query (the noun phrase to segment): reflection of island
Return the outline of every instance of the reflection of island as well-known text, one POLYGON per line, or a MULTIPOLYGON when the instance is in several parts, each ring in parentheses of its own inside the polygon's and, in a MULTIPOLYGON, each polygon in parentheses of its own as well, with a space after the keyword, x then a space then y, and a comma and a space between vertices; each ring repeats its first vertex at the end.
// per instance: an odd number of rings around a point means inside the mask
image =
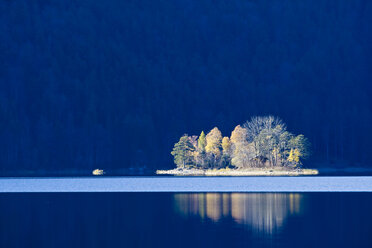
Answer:
POLYGON ((289 194, 267 193, 262 194, 256 193, 243 194, 239 193, 202 193, 200 194, 175 194, 174 197, 176 211, 183 216, 197 215, 204 219, 206 218, 217 221, 225 217, 232 217, 237 223, 251 226, 254 230, 270 233, 281 227, 288 216, 302 213, 301 204, 303 201, 303 194, 289 194))

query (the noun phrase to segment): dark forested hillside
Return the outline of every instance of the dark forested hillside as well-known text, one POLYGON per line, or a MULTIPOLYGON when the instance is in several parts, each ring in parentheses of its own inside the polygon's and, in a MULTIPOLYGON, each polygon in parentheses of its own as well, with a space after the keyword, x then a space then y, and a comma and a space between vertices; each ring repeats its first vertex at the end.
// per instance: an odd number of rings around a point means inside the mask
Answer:
POLYGON ((338 164, 345 162, 351 165, 371 165, 372 119, 372 29, 372 1, 365 0, 313 1, 263 1, 231 0, 227 1, 197 0, 143 0, 113 0, 109 1, 89 0, 70 1, 62 0, 47 1, 41 0, 1 0, 0 8, 0 170, 5 171, 40 168, 51 171, 70 169, 118 168, 147 166, 151 168, 173 167, 171 152, 173 145, 183 133, 199 134, 201 130, 210 131, 216 124, 227 137, 235 125, 243 123, 253 115, 277 115, 286 122, 290 131, 304 134, 312 144, 312 161, 338 164))

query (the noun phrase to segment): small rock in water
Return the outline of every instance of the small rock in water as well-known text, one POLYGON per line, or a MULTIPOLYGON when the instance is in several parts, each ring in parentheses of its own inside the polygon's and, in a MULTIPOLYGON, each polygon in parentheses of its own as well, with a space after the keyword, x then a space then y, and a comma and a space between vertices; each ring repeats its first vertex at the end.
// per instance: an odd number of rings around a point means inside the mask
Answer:
POLYGON ((92 171, 92 174, 95 175, 103 175, 104 173, 104 171, 100 169, 96 169, 92 171))

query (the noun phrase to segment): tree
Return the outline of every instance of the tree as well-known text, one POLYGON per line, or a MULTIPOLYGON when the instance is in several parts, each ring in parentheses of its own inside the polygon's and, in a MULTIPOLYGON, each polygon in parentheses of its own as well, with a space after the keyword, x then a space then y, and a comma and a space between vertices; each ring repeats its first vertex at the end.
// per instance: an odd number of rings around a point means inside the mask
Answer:
POLYGON ((194 150, 197 150, 198 148, 198 136, 194 135, 192 136, 188 136, 188 138, 190 142, 194 148, 194 150))
POLYGON ((280 124, 274 126, 269 125, 268 127, 263 126, 259 133, 253 140, 254 146, 256 150, 255 152, 258 157, 263 159, 268 162, 270 166, 277 166, 279 162, 280 154, 280 144, 284 141, 280 140, 286 136, 281 135, 286 132, 284 125, 280 124))
POLYGON ((221 145, 222 135, 220 131, 217 127, 215 127, 207 134, 206 139, 206 145, 205 149, 207 153, 212 153, 214 156, 219 157, 221 154, 221 150, 220 152, 221 145))
POLYGON ((300 155, 301 155, 298 149, 291 149, 289 153, 289 155, 287 159, 287 161, 293 164, 293 166, 297 166, 300 162, 300 155))
POLYGON ((231 150, 230 152, 231 148, 231 143, 229 137, 224 137, 222 140, 222 144, 223 154, 230 154, 231 150))
POLYGON ((200 152, 205 152, 206 142, 206 137, 204 131, 202 131, 198 139, 198 148, 200 152))
POLYGON ((259 135, 262 130, 270 130, 275 128, 279 126, 280 127, 285 131, 286 127, 282 120, 279 118, 271 116, 262 116, 264 117, 258 116, 256 116, 251 118, 251 120, 246 122, 243 126, 243 127, 247 129, 247 138, 249 142, 253 142, 255 137, 259 135))
POLYGON ((310 145, 308 141, 304 136, 304 135, 301 134, 297 136, 291 136, 290 140, 288 142, 288 149, 289 149, 287 161, 294 166, 300 165, 301 163, 300 159, 306 159, 310 154, 309 147, 310 145))
POLYGON ((230 165, 231 155, 231 143, 229 137, 224 137, 222 140, 222 152, 221 165, 222 167, 230 165))
POLYGON ((248 166, 253 157, 253 155, 252 146, 248 143, 247 139, 248 133, 247 134, 247 129, 243 128, 239 125, 237 126, 236 126, 231 135, 230 141, 232 146, 231 164, 238 168, 243 168, 248 166))
POLYGON ((231 134, 230 140, 232 144, 237 145, 235 144, 243 142, 247 141, 247 137, 248 133, 246 129, 243 128, 239 125, 237 125, 234 129, 231 134))
POLYGON ((180 138, 180 140, 174 146, 174 147, 171 153, 174 157, 174 161, 175 163, 178 167, 182 167, 184 168, 189 166, 192 165, 193 161, 193 152, 195 151, 195 147, 193 145, 190 140, 190 137, 186 134, 180 138))
POLYGON ((206 145, 206 136, 204 132, 205 131, 202 131, 197 141, 197 148, 195 152, 194 153, 194 158, 195 164, 197 167, 206 168, 207 166, 207 158, 205 149, 206 145))
POLYGON ((270 116, 263 116, 265 117, 255 116, 257 117, 252 117, 250 121, 248 121, 244 124, 244 128, 247 129, 247 138, 248 142, 253 144, 256 162, 258 160, 266 159, 272 162, 270 153, 271 154, 274 148, 274 144, 272 143, 278 142, 278 138, 281 132, 285 132, 286 127, 282 120, 276 117, 270 116))
POLYGON ((221 152, 220 148, 221 148, 222 135, 220 131, 217 127, 214 127, 206 136, 206 146, 205 148, 207 160, 212 164, 210 165, 218 165, 218 163, 221 157, 221 152))

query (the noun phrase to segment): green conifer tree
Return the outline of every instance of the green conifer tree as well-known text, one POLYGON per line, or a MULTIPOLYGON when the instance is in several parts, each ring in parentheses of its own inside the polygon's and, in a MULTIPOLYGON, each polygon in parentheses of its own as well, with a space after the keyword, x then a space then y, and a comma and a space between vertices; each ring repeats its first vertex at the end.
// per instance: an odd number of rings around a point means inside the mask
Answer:
POLYGON ((171 153, 174 157, 174 161, 178 168, 179 167, 185 168, 190 166, 193 162, 193 152, 196 150, 190 141, 189 137, 185 133, 180 139, 174 146, 173 150, 171 153))

